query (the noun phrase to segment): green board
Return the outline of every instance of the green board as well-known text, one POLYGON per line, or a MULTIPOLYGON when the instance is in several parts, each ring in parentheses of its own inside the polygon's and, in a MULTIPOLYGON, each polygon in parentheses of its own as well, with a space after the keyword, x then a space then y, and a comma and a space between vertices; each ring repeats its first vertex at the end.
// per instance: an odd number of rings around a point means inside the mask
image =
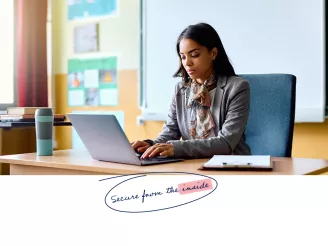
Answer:
POLYGON ((72 59, 68 61, 68 75, 67 79, 68 97, 68 106, 74 107, 75 106, 118 106, 118 94, 117 61, 117 57, 105 57, 103 58, 81 59, 72 59))

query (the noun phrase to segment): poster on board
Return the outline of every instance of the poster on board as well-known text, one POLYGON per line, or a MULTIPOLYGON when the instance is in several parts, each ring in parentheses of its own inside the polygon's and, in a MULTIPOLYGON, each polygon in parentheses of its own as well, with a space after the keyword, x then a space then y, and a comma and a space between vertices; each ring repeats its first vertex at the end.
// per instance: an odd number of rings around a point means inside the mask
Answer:
POLYGON ((74 52, 77 53, 83 53, 94 52, 99 51, 98 40, 99 34, 98 36, 98 31, 99 27, 98 23, 92 23, 88 24, 82 25, 74 27, 74 52))
POLYGON ((68 73, 67 77, 68 99, 68 106, 118 106, 118 89, 117 66, 117 59, 116 55, 111 57, 83 59, 72 59, 68 60, 68 73))
POLYGON ((88 18, 99 17, 107 17, 116 16, 117 14, 117 0, 67 0, 67 6, 68 20, 79 20, 88 18))

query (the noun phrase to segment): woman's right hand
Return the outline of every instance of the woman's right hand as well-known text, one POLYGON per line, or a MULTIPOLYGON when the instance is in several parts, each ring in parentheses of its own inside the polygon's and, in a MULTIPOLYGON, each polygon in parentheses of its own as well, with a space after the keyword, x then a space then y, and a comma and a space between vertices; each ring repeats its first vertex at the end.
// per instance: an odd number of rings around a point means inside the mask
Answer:
POLYGON ((141 153, 145 152, 151 145, 149 143, 142 141, 135 141, 131 143, 131 145, 136 152, 141 153))

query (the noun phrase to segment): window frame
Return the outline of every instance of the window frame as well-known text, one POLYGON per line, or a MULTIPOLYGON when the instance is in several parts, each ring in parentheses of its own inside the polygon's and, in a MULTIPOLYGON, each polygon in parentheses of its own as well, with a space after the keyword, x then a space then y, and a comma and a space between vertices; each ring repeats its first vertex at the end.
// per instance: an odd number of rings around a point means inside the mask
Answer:
POLYGON ((13 79, 13 103, 9 104, 1 104, 0 102, 0 113, 6 113, 8 107, 16 107, 18 104, 18 95, 17 76, 17 35, 16 31, 17 23, 17 19, 15 18, 17 15, 17 7, 16 9, 17 4, 16 0, 14 0, 13 3, 14 7, 13 16, 12 15, 13 21, 13 25, 14 29, 13 36, 14 45, 13 54, 13 72, 14 70, 13 79))

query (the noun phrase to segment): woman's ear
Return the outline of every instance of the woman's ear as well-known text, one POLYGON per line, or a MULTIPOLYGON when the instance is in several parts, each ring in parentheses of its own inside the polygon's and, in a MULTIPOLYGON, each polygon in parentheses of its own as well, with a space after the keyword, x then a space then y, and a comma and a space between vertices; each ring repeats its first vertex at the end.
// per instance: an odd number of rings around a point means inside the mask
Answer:
POLYGON ((214 47, 211 52, 212 60, 215 60, 218 54, 218 49, 215 47, 214 47))

